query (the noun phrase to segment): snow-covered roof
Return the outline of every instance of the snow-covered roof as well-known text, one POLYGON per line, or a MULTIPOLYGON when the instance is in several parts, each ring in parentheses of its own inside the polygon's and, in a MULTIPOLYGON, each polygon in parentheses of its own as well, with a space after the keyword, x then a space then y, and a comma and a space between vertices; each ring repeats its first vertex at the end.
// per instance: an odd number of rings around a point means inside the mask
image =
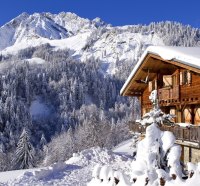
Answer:
POLYGON ((160 46, 149 46, 142 55, 138 62, 135 66, 125 83, 122 88, 120 92, 121 96, 125 90, 126 86, 127 87, 131 80, 134 76, 148 54, 152 54, 156 55, 160 57, 164 60, 171 60, 176 61, 183 64, 196 68, 200 69, 200 47, 178 47, 160 46))

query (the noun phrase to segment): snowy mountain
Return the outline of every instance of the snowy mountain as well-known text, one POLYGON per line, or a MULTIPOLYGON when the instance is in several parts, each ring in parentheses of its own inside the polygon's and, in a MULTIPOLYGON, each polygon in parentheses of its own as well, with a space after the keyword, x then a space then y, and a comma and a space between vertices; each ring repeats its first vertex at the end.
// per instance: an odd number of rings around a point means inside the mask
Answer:
POLYGON ((69 36, 69 32, 64 28, 57 24, 50 18, 44 15, 36 13, 32 15, 29 15, 25 13, 23 13, 16 18, 12 20, 11 21, 0 28, 0 40, 3 41, 0 45, 0 49, 5 49, 5 48, 13 45, 14 44, 19 43, 25 40, 33 40, 39 38, 57 39, 61 39, 65 38, 69 36))
POLYGON ((97 18, 91 21, 87 19, 80 18, 76 14, 70 13, 65 13, 63 12, 59 14, 43 13, 35 13, 31 15, 27 14, 28 13, 23 13, 9 22, 4 25, 0 29, 0 38, 1 42, 0 47, 1 50, 13 45, 18 44, 23 41, 33 41, 40 38, 45 38, 49 40, 61 39, 68 38, 79 33, 87 32, 104 25, 103 21, 97 18))
POLYGON ((117 27, 113 27, 110 25, 103 22, 99 17, 92 20, 82 18, 73 13, 66 12, 62 12, 58 14, 44 13, 35 13, 31 15, 24 13, 15 18, 0 28, 0 49, 3 56, 17 54, 22 49, 39 46, 43 44, 49 44, 56 50, 60 49, 62 50, 71 49, 73 58, 83 61, 85 61, 90 58, 98 59, 101 63, 101 69, 103 73, 114 74, 118 71, 119 61, 132 61, 133 64, 145 49, 150 45, 178 45, 193 46, 191 45, 199 46, 199 30, 191 28, 190 26, 185 26, 178 23, 168 22, 152 23, 147 26, 138 25, 117 27))

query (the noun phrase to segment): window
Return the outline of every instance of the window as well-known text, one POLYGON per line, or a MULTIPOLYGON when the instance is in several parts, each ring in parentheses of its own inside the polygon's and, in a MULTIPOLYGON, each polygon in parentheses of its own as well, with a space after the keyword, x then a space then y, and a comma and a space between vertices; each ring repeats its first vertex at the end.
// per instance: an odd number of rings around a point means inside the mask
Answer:
POLYGON ((150 93, 153 89, 152 81, 149 81, 149 86, 148 84, 149 90, 150 93))
POLYGON ((164 75, 163 78, 163 87, 171 87, 172 85, 172 76, 170 75, 164 75))
POLYGON ((180 73, 180 85, 184 85, 191 84, 191 72, 186 70, 185 70, 181 72, 180 73))

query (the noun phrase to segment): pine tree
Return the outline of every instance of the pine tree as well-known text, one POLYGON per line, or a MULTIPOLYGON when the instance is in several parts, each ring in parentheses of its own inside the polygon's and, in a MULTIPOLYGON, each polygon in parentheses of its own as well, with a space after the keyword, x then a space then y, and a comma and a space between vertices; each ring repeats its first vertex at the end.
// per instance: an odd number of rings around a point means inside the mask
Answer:
POLYGON ((25 128, 24 128, 21 135, 17 145, 17 147, 14 159, 13 160, 14 168, 17 169, 26 169, 32 167, 34 167, 34 161, 33 152, 34 150, 31 143, 30 142, 30 138, 29 134, 25 128))
POLYGON ((44 133, 43 133, 40 140, 40 145, 42 149, 47 143, 46 139, 44 135, 44 133))

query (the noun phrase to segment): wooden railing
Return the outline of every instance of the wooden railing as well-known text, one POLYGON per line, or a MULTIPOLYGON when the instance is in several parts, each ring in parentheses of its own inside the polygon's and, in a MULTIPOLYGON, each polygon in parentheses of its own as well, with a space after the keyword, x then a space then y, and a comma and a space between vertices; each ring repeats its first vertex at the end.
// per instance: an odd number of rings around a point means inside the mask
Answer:
POLYGON ((172 88, 168 87, 164 88, 158 90, 158 93, 159 101, 175 99, 175 100, 178 99, 179 99, 179 85, 177 85, 172 88))
MULTIPOLYGON (((163 131, 171 131, 175 136, 177 140, 187 141, 188 142, 197 143, 200 149, 200 126, 191 126, 187 128, 185 128, 178 126, 163 126, 159 128, 163 131)), ((133 122, 129 122, 129 126, 130 130, 134 131, 135 132, 141 133, 145 133, 146 129, 146 126, 143 126, 137 123, 133 122)))

